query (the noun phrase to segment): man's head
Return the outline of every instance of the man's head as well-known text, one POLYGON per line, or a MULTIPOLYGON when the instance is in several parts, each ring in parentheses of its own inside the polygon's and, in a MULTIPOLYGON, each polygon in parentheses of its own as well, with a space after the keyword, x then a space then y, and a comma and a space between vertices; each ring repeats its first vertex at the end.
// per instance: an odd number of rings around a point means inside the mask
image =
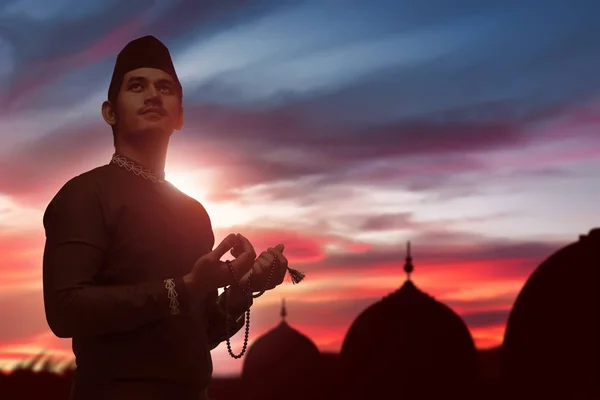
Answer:
POLYGON ((129 43, 118 55, 108 93, 108 100, 102 104, 102 113, 105 120, 112 127, 115 147, 117 143, 117 136, 123 139, 138 140, 151 139, 167 139, 173 131, 181 129, 183 122, 182 89, 174 68, 168 49, 157 39, 152 36, 145 36, 129 43))

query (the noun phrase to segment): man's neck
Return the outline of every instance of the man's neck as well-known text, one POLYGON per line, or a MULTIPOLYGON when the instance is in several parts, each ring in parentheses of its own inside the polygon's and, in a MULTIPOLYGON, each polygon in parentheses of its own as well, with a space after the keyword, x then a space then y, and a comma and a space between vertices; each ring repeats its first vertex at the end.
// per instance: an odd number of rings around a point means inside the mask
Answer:
POLYGON ((115 150, 118 153, 133 160, 154 172, 164 172, 166 161, 167 145, 147 147, 142 148, 131 146, 126 143, 117 143, 115 150))

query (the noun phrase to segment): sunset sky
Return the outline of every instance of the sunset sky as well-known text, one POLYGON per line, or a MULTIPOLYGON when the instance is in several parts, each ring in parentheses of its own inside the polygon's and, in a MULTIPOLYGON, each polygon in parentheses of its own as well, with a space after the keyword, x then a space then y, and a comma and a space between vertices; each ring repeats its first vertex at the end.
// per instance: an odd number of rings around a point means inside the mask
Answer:
MULTIPOLYGON (((231 232, 243 232, 254 244, 258 252, 282 242, 291 265, 308 273, 301 285, 285 284, 259 298, 253 308, 250 342, 278 323, 281 298, 286 298, 289 323, 312 339, 323 351, 338 351, 350 324, 366 307, 402 285, 406 241, 412 241, 415 284, 462 315, 479 347, 500 345, 511 305, 531 272, 552 253, 597 226, 600 197, 600 32, 597 1, 378 0, 252 1, 227 0, 131 1, 20 0, 0 2, 0 367, 9 369, 20 359, 29 358, 46 348, 59 358, 72 357, 70 340, 53 337, 45 320, 42 297, 43 210, 59 188, 72 177, 109 161, 114 150, 111 131, 100 115, 117 54, 128 41, 150 33, 168 45, 184 91, 185 125, 170 141, 166 178, 204 205, 211 216, 217 242, 231 232)), ((214 351, 215 375, 239 372, 243 361, 231 359, 224 344, 214 351)), ((242 332, 232 342, 235 353, 241 349, 242 332)))

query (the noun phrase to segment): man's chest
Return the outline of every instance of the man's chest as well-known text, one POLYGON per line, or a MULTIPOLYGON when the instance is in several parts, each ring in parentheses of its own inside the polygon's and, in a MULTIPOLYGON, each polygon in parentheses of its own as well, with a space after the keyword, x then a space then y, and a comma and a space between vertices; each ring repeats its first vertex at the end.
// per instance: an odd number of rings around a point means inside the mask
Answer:
POLYGON ((175 198, 150 192, 143 198, 126 193, 116 199, 109 222, 111 242, 107 254, 105 270, 107 277, 114 282, 131 283, 146 280, 160 279, 182 275, 188 272, 199 257, 211 250, 213 240, 212 231, 203 214, 189 204, 175 198))

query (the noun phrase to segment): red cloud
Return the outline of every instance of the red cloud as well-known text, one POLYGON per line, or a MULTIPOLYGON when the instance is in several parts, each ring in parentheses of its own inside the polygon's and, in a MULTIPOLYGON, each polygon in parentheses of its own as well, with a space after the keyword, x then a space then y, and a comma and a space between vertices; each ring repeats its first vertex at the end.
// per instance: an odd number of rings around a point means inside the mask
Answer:
POLYGON ((17 283, 27 283, 22 280, 31 280, 32 276, 41 276, 41 268, 43 249, 45 238, 43 229, 30 232, 26 232, 0 231, 0 271, 2 271, 0 278, 0 287, 4 286, 8 288, 17 283))
MULTIPOLYGON (((307 273, 307 280, 298 286, 284 285, 257 301, 252 313, 251 341, 279 323, 280 298, 286 296, 290 324, 308 336, 324 351, 338 351, 349 327, 365 308, 401 286, 405 279, 404 266, 404 248, 379 248, 330 236, 301 232, 287 229, 239 227, 215 231, 217 242, 231 232, 239 232, 247 236, 259 252, 280 243, 286 244, 285 252, 291 264, 307 273), (328 246, 336 244, 337 253, 328 253, 328 246)), ((529 275, 550 252, 552 246, 536 244, 519 245, 502 243, 492 245, 488 243, 465 246, 436 246, 420 247, 414 256, 415 271, 412 277, 419 288, 450 306, 466 320, 478 347, 494 346, 501 343, 506 318, 516 295, 529 275)), ((68 343, 48 337, 48 328, 44 316, 41 292, 34 295, 21 291, 4 297, 0 305, 0 317, 5 314, 4 320, 19 318, 10 327, 3 329, 0 339, 4 346, 0 353, 7 354, 29 340, 31 345, 68 351, 68 343)), ((9 289, 19 282, 40 281, 41 250, 44 242, 43 229, 32 235, 3 231, 0 235, 1 264, 4 271, 2 286, 9 289), (31 271, 23 276, 22 271, 31 271)), ((235 368, 222 353, 226 351, 223 345, 214 351, 223 366, 216 365, 216 372, 235 368)), ((233 341, 235 349, 240 347, 243 335, 237 335, 233 341)))
POLYGON ((304 234, 299 232, 288 229, 279 229, 255 228, 244 226, 236 226, 226 229, 215 229, 215 244, 224 238, 230 233, 240 233, 246 237, 253 245, 258 255, 262 252, 281 243, 285 246, 284 253, 290 264, 314 264, 322 262, 325 258, 324 245, 333 241, 333 238, 323 235, 304 234))

